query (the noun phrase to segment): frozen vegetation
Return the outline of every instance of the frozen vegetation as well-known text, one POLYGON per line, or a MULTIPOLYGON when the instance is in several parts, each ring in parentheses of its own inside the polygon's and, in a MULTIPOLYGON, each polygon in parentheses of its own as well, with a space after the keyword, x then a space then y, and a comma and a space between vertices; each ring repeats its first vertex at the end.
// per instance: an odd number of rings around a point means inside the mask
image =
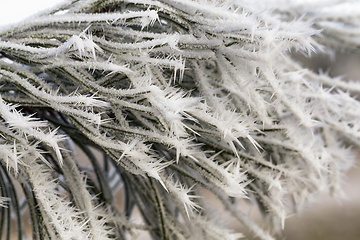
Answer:
POLYGON ((10 240, 11 230, 15 230, 19 239, 25 239, 23 213, 27 208, 30 214, 33 239, 135 239, 139 232, 146 230, 153 239, 237 239, 243 236, 217 221, 219 214, 226 210, 254 236, 264 240, 276 239, 274 233, 284 227, 284 219, 300 210, 320 192, 341 196, 342 177, 355 158, 354 150, 360 147, 360 103, 352 94, 360 94, 360 83, 331 77, 324 73, 316 73, 306 69, 292 57, 291 51, 309 55, 319 53, 334 56, 334 50, 358 52, 360 47, 360 1, 222 0, 74 0, 13 26, 0 30, 0 164, 0 228, 2 236, 10 240), (263 230, 239 205, 239 201, 255 204, 272 228, 263 230), (203 189, 211 192, 224 206, 218 208, 209 204, 203 189), (88 163, 80 162, 74 150, 75 145, 86 154, 88 163), (134 223, 130 217, 137 207, 143 223, 134 223), (15 182, 21 183, 21 191, 15 191, 15 182), (117 204, 120 195, 124 204, 117 204), (97 150, 102 156, 95 155, 93 149, 97 150))

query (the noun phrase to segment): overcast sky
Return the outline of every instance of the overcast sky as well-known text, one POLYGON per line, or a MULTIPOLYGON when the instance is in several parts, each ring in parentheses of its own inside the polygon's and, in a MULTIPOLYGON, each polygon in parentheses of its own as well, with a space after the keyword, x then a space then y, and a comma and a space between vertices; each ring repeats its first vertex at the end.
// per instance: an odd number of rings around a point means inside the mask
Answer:
POLYGON ((64 0, 0 0, 0 27, 13 23, 20 21, 40 11, 42 11, 55 5, 61 2, 64 2, 64 0))

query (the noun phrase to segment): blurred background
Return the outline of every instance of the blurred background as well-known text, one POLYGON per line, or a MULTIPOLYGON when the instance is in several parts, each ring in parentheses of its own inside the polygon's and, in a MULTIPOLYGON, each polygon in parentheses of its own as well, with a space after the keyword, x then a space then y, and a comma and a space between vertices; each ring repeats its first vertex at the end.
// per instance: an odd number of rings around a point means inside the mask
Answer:
MULTIPOLYGON (((358 154, 358 160, 346 175, 343 186, 346 197, 341 199, 333 198, 327 194, 319 195, 315 202, 312 203, 300 214, 287 219, 285 223, 285 229, 278 235, 277 239, 286 240, 360 240, 360 151, 358 154)), ((320 69, 323 71, 329 71, 330 76, 342 76, 346 79, 360 79, 360 55, 353 53, 336 52, 335 57, 336 61, 331 61, 329 57, 322 55, 314 55, 310 60, 300 55, 293 55, 308 68, 316 72, 320 69)), ((14 23, 61 2, 63 0, 34 0, 30 1, 26 0, 0 0, 0 29, 8 24, 14 23)), ((231 218, 224 216, 230 227, 246 233, 246 230, 232 222, 231 218)), ((139 239, 148 239, 148 235, 139 233, 139 239)), ((136 216, 133 220, 137 222, 142 220, 136 216)), ((215 204, 216 200, 208 199, 215 204)), ((121 200, 121 191, 119 191, 119 196, 121 200)), ((81 150, 77 153, 81 156, 81 150)), ((257 220, 261 221, 260 215, 257 220)))

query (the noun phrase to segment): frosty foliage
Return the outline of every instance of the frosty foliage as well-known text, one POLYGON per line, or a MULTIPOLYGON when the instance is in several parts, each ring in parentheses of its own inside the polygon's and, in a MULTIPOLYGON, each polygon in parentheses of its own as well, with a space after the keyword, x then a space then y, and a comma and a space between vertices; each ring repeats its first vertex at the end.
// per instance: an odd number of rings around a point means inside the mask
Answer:
POLYGON ((296 51, 309 55, 319 52, 332 55, 334 50, 358 51, 360 44, 360 7, 358 1, 234 0, 75 0, 0 32, 0 209, 1 213, 0 228, 5 230, 9 240, 11 229, 16 229, 19 239, 24 238, 22 212, 27 207, 30 213, 33 239, 135 239, 139 231, 146 231, 154 239, 238 239, 244 235, 217 223, 218 216, 224 209, 259 239, 275 239, 274 231, 283 228, 285 218, 300 210, 321 191, 341 196, 342 175, 351 165, 360 146, 360 102, 349 93, 360 94, 360 83, 313 72, 302 67, 289 52, 296 51), (238 202, 256 203, 265 220, 271 223, 271 229, 262 229, 238 202), (131 216, 135 209, 139 210, 143 223, 134 223, 131 216), (224 207, 211 206, 207 200, 211 196, 220 200, 224 207), (77 158, 74 145, 87 156, 86 163, 77 158), (22 193, 15 191, 14 181, 21 183, 22 193), (94 154, 94 148, 101 156, 94 154))

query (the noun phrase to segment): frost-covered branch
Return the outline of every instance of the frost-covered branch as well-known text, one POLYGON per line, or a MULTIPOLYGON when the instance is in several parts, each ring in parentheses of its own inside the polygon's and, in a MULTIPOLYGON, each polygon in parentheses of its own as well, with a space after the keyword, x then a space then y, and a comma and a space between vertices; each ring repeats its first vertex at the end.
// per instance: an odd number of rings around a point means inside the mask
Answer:
POLYGON ((331 55, 337 50, 359 49, 360 15, 356 10, 359 4, 353 1, 332 1, 326 8, 322 0, 303 3, 296 1, 267 1, 129 0, 78 0, 67 4, 0 32, 0 179, 0 207, 8 206, 21 226, 20 202, 29 207, 34 239, 58 238, 69 239, 131 239, 139 231, 146 231, 154 239, 238 239, 243 235, 216 223, 216 215, 222 210, 208 204, 202 196, 205 189, 218 199, 229 213, 259 239, 274 239, 273 230, 284 228, 284 219, 301 209, 320 192, 341 193, 342 176, 355 159, 354 151, 360 147, 359 101, 349 93, 360 91, 360 83, 353 81, 348 82, 306 69, 289 53, 296 50, 306 55, 322 52, 331 55), (271 231, 262 229, 237 205, 239 201, 256 202, 261 212, 271 223, 271 231), (10 174, 22 184, 23 194, 21 202, 12 188, 10 174), (137 208, 142 218, 142 224, 134 224, 131 217, 137 208), (86 154, 85 162, 77 158, 77 150, 86 154))

